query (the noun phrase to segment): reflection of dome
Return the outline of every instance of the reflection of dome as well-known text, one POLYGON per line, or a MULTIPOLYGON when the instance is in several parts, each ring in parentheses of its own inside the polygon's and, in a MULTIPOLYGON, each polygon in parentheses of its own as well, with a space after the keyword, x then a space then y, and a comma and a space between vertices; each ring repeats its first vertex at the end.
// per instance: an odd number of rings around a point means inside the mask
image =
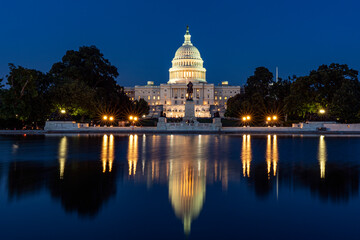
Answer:
POLYGON ((170 75, 170 79, 168 83, 185 83, 189 81, 196 82, 206 82, 205 74, 206 70, 203 66, 203 61, 197 48, 192 44, 190 40, 191 36, 189 32, 189 28, 187 26, 187 30, 185 36, 184 34, 185 40, 182 46, 176 51, 174 59, 172 61, 172 68, 169 69, 170 75))
POLYGON ((206 180, 205 172, 204 167, 200 165, 200 170, 194 165, 193 167, 191 163, 183 163, 185 164, 173 165, 173 173, 170 174, 169 179, 169 196, 176 215, 179 218, 183 220, 184 227, 184 231, 186 234, 190 234, 191 224, 192 220, 198 217, 199 215, 205 200, 206 180))

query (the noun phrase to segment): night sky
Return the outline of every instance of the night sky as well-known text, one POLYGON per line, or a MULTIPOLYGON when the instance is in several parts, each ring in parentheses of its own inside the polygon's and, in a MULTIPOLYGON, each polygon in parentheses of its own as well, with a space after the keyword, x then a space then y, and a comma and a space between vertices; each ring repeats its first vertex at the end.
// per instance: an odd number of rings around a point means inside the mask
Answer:
POLYGON ((169 69, 176 50, 181 46, 187 25, 189 25, 193 43, 200 51, 207 73, 208 82, 216 84, 226 80, 232 85, 243 84, 257 66, 265 66, 275 73, 275 67, 279 66, 279 75, 284 78, 294 74, 299 76, 307 74, 320 65, 335 62, 348 64, 352 68, 360 70, 360 2, 355 0, 329 1, 304 0, 300 1, 259 0, 239 1, 169 1, 139 0, 117 1, 49 0, 44 1, 14 0, 0 2, 0 78, 8 74, 8 63, 48 72, 54 62, 60 61, 66 50, 75 49, 85 45, 96 45, 110 62, 118 68, 119 75, 118 82, 123 86, 144 85, 148 81, 153 81, 157 84, 167 82, 169 69))

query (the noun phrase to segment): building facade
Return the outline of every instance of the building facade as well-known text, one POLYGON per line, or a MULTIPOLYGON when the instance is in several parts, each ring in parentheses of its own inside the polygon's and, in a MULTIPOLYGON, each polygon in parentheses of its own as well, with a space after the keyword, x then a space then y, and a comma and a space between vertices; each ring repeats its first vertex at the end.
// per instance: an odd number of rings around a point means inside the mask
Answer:
POLYGON ((203 62, 199 50, 191 43, 191 37, 188 26, 184 36, 185 40, 181 47, 176 51, 175 56, 172 61, 172 66, 169 70, 169 81, 165 84, 161 84, 157 87, 151 80, 145 86, 125 87, 125 92, 131 100, 140 100, 141 98, 147 101, 150 107, 149 117, 159 117, 161 112, 165 113, 167 117, 177 118, 184 117, 185 111, 185 104, 187 92, 187 83, 193 82, 193 99, 195 102, 195 116, 202 118, 212 117, 217 110, 222 117, 225 113, 227 100, 231 97, 240 93, 240 86, 230 86, 227 81, 224 81, 218 86, 206 82, 206 70, 203 66, 203 62))

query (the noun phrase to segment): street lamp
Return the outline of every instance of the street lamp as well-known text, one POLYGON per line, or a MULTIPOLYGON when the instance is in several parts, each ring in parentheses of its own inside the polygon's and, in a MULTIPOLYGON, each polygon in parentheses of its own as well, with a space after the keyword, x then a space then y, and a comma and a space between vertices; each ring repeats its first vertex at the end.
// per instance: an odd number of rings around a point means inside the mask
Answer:
POLYGON ((321 114, 325 114, 326 113, 325 109, 320 109, 319 112, 321 114))
POLYGON ((103 117, 103 121, 104 119, 106 121, 108 118, 108 116, 104 115, 103 117))
POLYGON ((136 116, 134 116, 130 115, 129 118, 130 122, 132 122, 132 125, 135 125, 135 122, 138 121, 138 117, 136 116))
POLYGON ((113 121, 114 119, 113 115, 112 117, 111 115, 109 118, 110 121, 113 121))
POLYGON ((245 116, 243 116, 242 119, 244 123, 245 126, 251 119, 251 116, 249 115, 245 116))
POLYGON ((278 120, 278 117, 275 115, 271 116, 266 117, 266 124, 267 124, 271 125, 269 124, 274 123, 278 120))
POLYGON ((62 109, 60 110, 61 114, 65 114, 66 112, 66 110, 64 109, 62 109))

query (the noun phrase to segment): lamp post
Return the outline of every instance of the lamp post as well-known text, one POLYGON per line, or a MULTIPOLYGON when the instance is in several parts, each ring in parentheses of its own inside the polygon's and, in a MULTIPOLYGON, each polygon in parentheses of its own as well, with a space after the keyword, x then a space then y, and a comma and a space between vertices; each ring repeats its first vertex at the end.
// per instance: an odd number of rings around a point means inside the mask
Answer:
POLYGON ((324 121, 326 118, 325 114, 326 116, 326 110, 322 108, 318 110, 320 111, 319 112, 320 120, 324 121))
POLYGON ((113 120, 114 122, 114 117, 112 116, 110 116, 109 119, 109 120, 112 125, 113 120))
POLYGON ((268 116, 266 119, 266 125, 267 123, 270 127, 271 123, 275 124, 277 122, 278 118, 276 115, 275 115, 271 116, 268 116))
POLYGON ((132 125, 136 125, 135 124, 138 120, 138 118, 139 117, 130 115, 129 118, 130 121, 132 125))
POLYGON ((250 120, 251 120, 251 116, 249 115, 245 116, 244 117, 243 115, 242 120, 245 126, 248 124, 249 124, 250 120))

